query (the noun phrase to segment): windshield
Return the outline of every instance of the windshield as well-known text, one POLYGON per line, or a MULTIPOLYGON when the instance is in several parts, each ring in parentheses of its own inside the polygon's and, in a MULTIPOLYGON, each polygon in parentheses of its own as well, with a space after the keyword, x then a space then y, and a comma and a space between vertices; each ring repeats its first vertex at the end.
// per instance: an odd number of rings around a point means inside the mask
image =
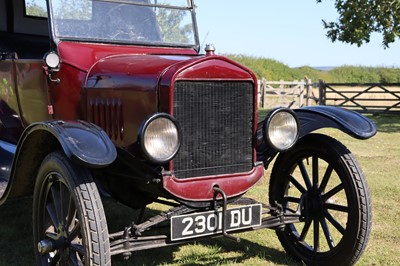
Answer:
POLYGON ((197 46, 197 41, 196 32, 192 9, 192 0, 91 0, 50 0, 50 6, 53 29, 53 33, 57 39, 63 39, 93 41, 120 43, 149 44, 155 45, 180 46, 197 46))

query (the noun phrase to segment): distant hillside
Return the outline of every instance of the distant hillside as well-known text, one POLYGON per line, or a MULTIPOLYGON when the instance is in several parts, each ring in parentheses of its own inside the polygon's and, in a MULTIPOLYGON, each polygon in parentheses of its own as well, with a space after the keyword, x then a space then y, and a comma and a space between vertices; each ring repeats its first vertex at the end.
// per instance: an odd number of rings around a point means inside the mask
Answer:
POLYGON ((265 78, 268 80, 288 80, 288 81, 304 79, 306 77, 312 81, 325 80, 326 82, 349 83, 400 83, 400 68, 376 67, 347 66, 343 66, 322 70, 307 66, 303 66, 298 68, 292 68, 276 60, 264 58, 241 55, 226 54, 228 55, 224 55, 246 66, 254 71, 258 78, 265 78))
POLYGON ((315 66, 311 67, 317 70, 324 71, 329 71, 335 68, 336 67, 322 66, 315 66))

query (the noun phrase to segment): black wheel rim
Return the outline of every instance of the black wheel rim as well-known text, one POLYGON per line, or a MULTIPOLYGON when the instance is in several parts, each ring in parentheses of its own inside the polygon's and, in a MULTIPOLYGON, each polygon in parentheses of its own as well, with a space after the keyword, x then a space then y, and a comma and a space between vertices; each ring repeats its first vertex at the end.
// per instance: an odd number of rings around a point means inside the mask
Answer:
POLYGON ((286 228, 293 242, 299 243, 301 247, 307 251, 314 253, 323 253, 328 252, 334 249, 346 235, 346 228, 349 218, 349 212, 348 198, 345 187, 340 177, 335 170, 332 164, 316 155, 302 157, 295 162, 290 173, 287 178, 286 187, 282 202, 286 212, 300 212, 304 222, 288 225, 286 228))
POLYGON ((41 254, 41 259, 42 265, 84 265, 84 257, 85 251, 80 222, 76 207, 67 184, 60 174, 56 172, 52 172, 46 176, 43 183, 40 198, 38 219, 42 219, 37 222, 38 227, 37 230, 40 240, 51 240, 54 247, 51 251, 41 254))

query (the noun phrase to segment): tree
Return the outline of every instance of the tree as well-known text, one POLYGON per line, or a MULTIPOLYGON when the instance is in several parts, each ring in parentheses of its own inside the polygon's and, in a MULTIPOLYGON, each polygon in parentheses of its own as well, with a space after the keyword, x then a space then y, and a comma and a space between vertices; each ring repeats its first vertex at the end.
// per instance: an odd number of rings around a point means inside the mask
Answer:
POLYGON ((91 18, 92 8, 92 1, 88 0, 54 0, 53 6, 57 7, 54 12, 55 12, 57 18, 67 19, 86 20, 90 20, 91 18))
POLYGON ((193 34, 193 29, 191 24, 184 24, 184 20, 188 13, 187 11, 183 10, 171 9, 163 8, 159 8, 157 14, 157 20, 160 27, 160 31, 163 37, 163 40, 168 42, 175 43, 179 43, 186 44, 191 42, 192 32, 193 34))
POLYGON ((45 17, 47 17, 46 2, 44 1, 27 0, 25 3, 26 3, 26 14, 30 16, 45 17))
MULTIPOLYGON (((55 10, 57 17, 67 19, 90 19, 92 2, 89 0, 54 0, 54 6, 58 7, 55 10)), ((46 2, 45 0, 26 0, 26 11, 27 15, 34 16, 43 17, 47 17, 47 13, 46 2)))
MULTIPOLYGON (((390 43, 394 42, 400 38, 400 0, 335 0, 335 6, 339 14, 338 20, 334 22, 328 22, 323 20, 324 27, 327 31, 327 37, 333 41, 339 41, 358 45, 359 46, 370 41, 370 35, 375 32, 382 34, 382 43, 384 48, 388 48, 390 43)), ((316 0, 318 4, 324 0, 316 0)))

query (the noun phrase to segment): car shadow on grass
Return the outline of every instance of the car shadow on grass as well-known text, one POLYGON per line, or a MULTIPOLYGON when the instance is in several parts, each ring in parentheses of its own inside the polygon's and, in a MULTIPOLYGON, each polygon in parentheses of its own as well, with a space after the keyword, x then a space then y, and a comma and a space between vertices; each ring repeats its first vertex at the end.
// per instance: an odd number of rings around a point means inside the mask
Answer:
MULTIPOLYGON (((199 265, 229 265, 242 263, 247 264, 248 260, 255 258, 259 261, 266 261, 280 265, 298 265, 291 260, 285 252, 250 241, 244 238, 238 243, 232 241, 222 237, 192 242, 194 243, 159 248, 135 252, 128 260, 124 260, 121 256, 117 255, 112 258, 112 265, 199 265), (188 248, 190 252, 180 250, 188 248), (198 252, 199 249, 203 251, 198 252)), ((23 198, 8 201, 0 207, 0 266, 11 265, 34 265, 34 247, 32 235, 32 198, 23 198)), ((121 230, 137 217, 138 212, 122 205, 117 203, 109 203, 105 202, 106 212, 110 230, 111 232, 121 230)), ((159 210, 150 209, 146 213, 146 218, 159 214, 159 210)), ((160 230, 168 230, 168 227, 160 230)))
POLYGON ((11 265, 34 265, 33 241, 32 228, 32 198, 24 198, 20 199, 9 200, 0 207, 0 253, 0 266, 11 265))
POLYGON ((285 252, 243 239, 242 238, 240 243, 236 243, 221 237, 210 240, 197 241, 188 245, 189 252, 183 250, 184 255, 175 256, 175 254, 180 252, 184 245, 165 247, 133 253, 131 258, 126 261, 121 257, 117 257, 113 258, 113 265, 163 265, 183 265, 188 266, 203 265, 207 266, 218 265, 231 265, 235 264, 250 265, 265 265, 266 262, 276 265, 299 265, 288 256, 285 252), (206 253, 202 250, 209 250, 211 253, 206 253))
POLYGON ((373 121, 377 126, 379 132, 392 133, 396 133, 400 132, 400 115, 368 115, 367 117, 373 121))
MULTIPOLYGON (((132 253, 132 255, 128 260, 124 260, 120 254, 112 258, 113 265, 183 265, 187 266, 192 265, 224 265, 241 264, 248 265, 248 261, 257 261, 255 265, 264 265, 265 261, 280 265, 298 265, 284 251, 269 247, 267 242, 265 246, 247 239, 252 237, 245 234, 236 234, 237 237, 245 237, 238 243, 223 237, 213 238, 208 238, 188 243, 151 249, 132 253)), ((111 200, 105 200, 105 204, 106 213, 110 232, 120 231, 132 221, 137 218, 138 212, 111 200)), ((146 220, 160 214, 160 210, 148 208, 145 213, 144 219, 146 220)), ((167 222, 164 227, 157 229, 152 233, 168 235, 169 231, 169 226, 167 222)), ((266 231, 262 230, 263 234, 266 231)))

